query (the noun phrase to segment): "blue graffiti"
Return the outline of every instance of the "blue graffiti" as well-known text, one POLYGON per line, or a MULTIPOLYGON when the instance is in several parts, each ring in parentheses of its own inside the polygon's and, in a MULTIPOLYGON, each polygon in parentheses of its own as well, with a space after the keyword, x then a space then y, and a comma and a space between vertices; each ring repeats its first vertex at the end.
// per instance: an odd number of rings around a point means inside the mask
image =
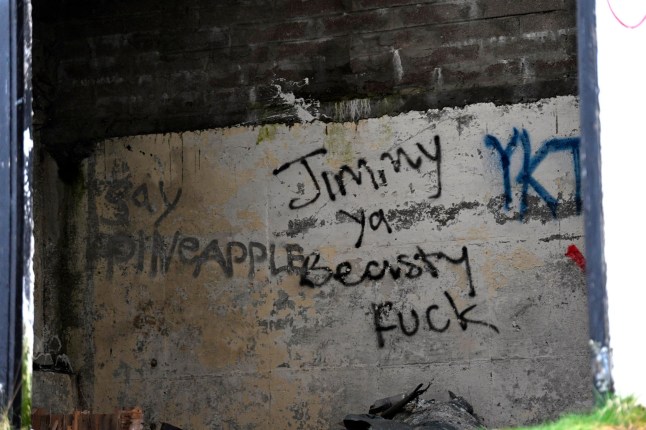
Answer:
POLYGON ((581 213, 581 202, 580 155, 579 149, 580 141, 579 137, 565 138, 553 138, 545 141, 537 152, 532 156, 531 144, 528 132, 524 128, 521 133, 515 127, 505 149, 498 139, 491 135, 486 135, 484 140, 485 146, 495 149, 500 158, 503 175, 503 180, 505 200, 505 209, 509 210, 513 199, 511 190, 510 167, 512 155, 520 143, 524 153, 522 167, 516 178, 516 182, 522 186, 521 198, 519 211, 521 220, 523 219, 528 207, 527 202, 530 185, 534 190, 546 203, 555 218, 558 205, 558 200, 549 193, 546 188, 534 178, 533 174, 542 161, 552 152, 570 151, 572 155, 573 167, 575 178, 575 201, 577 213, 581 213))
MULTIPOLYGON (((491 135, 485 136, 485 145, 488 147, 493 147, 499 153, 503 172, 503 176, 505 196, 505 209, 509 210, 512 201, 510 177, 509 170, 511 157, 518 144, 519 136, 518 130, 514 127, 511 139, 504 150, 499 140, 495 137, 491 135)), ((523 129, 524 138, 528 138, 526 131, 523 129)))

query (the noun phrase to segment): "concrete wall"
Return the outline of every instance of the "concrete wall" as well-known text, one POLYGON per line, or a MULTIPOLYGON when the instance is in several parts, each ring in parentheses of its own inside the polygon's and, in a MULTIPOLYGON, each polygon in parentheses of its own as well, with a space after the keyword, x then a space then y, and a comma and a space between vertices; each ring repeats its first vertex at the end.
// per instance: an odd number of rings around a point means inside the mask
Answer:
POLYGON ((55 384, 79 390, 58 403, 60 413, 75 407, 109 410, 142 402, 151 426, 168 419, 186 427, 245 427, 245 423, 327 427, 348 411, 362 410, 375 397, 413 387, 419 380, 434 380, 432 397, 443 398, 450 387, 471 398, 490 423, 534 420, 588 403, 583 277, 573 262, 582 248, 571 141, 547 145, 544 161, 539 154, 523 165, 523 154, 534 153, 551 136, 576 136, 576 109, 571 98, 509 109, 490 105, 426 114, 427 109, 495 101, 498 105, 576 94, 575 0, 398 0, 96 1, 93 2, 33 0, 34 128, 36 133, 35 209, 36 255, 36 353, 53 370, 75 372, 69 380, 43 378, 33 389, 55 410, 55 384), (335 177, 344 164, 356 171, 362 158, 375 173, 374 185, 366 166, 360 168, 363 183, 358 187, 345 172, 346 195, 340 195, 335 177), (290 210, 314 197, 314 183, 301 161, 275 175, 272 170, 321 148, 327 152, 306 158, 322 193, 314 203, 290 210), (419 174, 405 159, 398 173, 388 158, 400 145, 415 160, 422 156, 419 174), (246 127, 102 142, 105 138, 242 125, 246 127), (371 260, 372 277, 377 277, 387 261, 390 269, 380 278, 353 285, 371 260), (539 183, 561 203, 552 209, 537 186, 539 183), (512 163, 506 172, 493 138, 512 163), (326 169, 333 188, 333 201, 320 174, 326 169), (393 310, 376 323, 375 308, 393 310), (452 300, 459 314, 475 304, 461 322, 451 307, 452 300), (531 151, 524 150, 523 129, 528 131, 531 151), (317 266, 301 279, 301 265, 317 266), (382 331, 382 347, 375 326, 398 327, 382 331), (506 153, 515 126, 520 134, 506 153), (517 175, 525 170, 526 193, 517 175), (314 289, 302 283, 327 281, 314 289), (254 271, 250 277, 250 255, 254 253, 254 271))
POLYGON ((85 162, 77 205, 69 214, 86 234, 73 238, 80 259, 71 264, 83 277, 75 313, 79 326, 76 351, 69 351, 80 375, 81 399, 96 412, 136 404, 143 406, 149 425, 167 421, 184 428, 334 428, 346 413, 365 411, 373 400, 431 382, 427 398, 446 399, 448 388, 468 398, 490 426, 533 422, 591 404, 587 344, 586 294, 579 250, 583 250, 579 181, 578 105, 574 96, 508 106, 478 104, 459 109, 421 111, 354 122, 236 127, 184 133, 137 136, 104 141, 85 162))

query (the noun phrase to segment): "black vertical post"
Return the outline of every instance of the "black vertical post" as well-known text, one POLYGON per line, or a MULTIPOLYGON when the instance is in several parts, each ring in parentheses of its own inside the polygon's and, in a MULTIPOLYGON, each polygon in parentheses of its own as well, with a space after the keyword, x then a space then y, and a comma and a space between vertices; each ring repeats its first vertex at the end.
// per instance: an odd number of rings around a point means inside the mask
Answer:
POLYGON ((596 19, 594 0, 577 0, 578 58, 582 153, 582 184, 585 226, 586 268, 588 291, 590 342, 593 354, 593 365, 594 388, 601 399, 613 392, 610 358, 607 309, 606 278, 606 269, 604 255, 604 240, 601 177, 600 134, 597 68, 596 19))
POLYGON ((24 252, 30 252, 25 247, 25 179, 23 141, 23 133, 29 124, 25 119, 31 112, 25 112, 25 98, 24 55, 25 49, 23 40, 24 12, 22 0, 0 0, 0 403, 0 407, 10 407, 10 422, 16 427, 20 426, 22 339, 22 313, 24 252))

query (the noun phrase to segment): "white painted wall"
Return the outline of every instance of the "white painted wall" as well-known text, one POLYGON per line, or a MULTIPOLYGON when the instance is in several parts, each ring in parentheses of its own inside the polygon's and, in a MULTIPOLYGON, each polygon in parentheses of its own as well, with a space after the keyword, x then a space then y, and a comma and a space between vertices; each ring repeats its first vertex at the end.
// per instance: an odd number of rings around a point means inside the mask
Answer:
POLYGON ((644 202, 640 195, 640 187, 644 182, 643 172, 646 155, 646 143, 643 129, 645 121, 643 104, 646 99, 646 58, 643 53, 646 42, 646 24, 638 25, 646 15, 646 1, 596 0, 599 78, 603 205, 605 224, 605 254, 607 266, 607 283, 609 315, 610 343, 613 359, 613 375, 617 392, 622 395, 636 395, 642 403, 646 402, 646 368, 644 364, 644 352, 641 315, 646 301, 646 283, 642 276, 643 256, 641 245, 646 239, 646 227, 643 220, 644 202), (632 28, 627 28, 621 22, 632 28))

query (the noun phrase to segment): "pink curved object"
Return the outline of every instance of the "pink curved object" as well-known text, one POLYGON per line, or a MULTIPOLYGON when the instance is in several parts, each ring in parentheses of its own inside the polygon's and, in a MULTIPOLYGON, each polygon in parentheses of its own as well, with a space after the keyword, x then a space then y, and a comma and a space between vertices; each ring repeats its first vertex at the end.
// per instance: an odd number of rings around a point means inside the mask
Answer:
POLYGON ((623 26, 629 29, 634 29, 638 27, 643 24, 646 19, 646 15, 642 18, 640 22, 634 25, 629 25, 622 21, 617 15, 613 9, 611 5, 610 0, 607 0, 608 5, 611 12, 615 19, 623 26))

